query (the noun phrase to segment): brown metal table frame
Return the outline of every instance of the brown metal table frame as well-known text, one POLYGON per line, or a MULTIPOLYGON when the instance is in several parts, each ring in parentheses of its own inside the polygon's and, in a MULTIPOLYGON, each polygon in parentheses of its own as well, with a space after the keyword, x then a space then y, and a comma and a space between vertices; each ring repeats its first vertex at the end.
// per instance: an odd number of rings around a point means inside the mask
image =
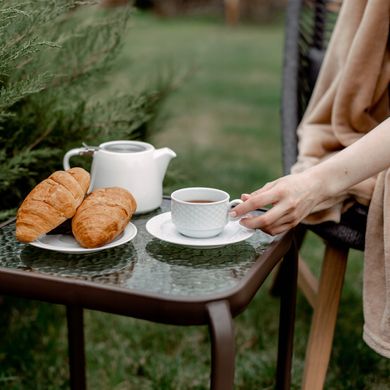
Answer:
POLYGON ((70 383, 73 390, 86 389, 83 317, 83 309, 87 309, 122 315, 164 324, 181 325, 208 325, 210 331, 212 364, 211 371, 211 390, 233 390, 234 382, 235 350, 233 319, 245 309, 274 267, 280 262, 283 278, 283 288, 280 300, 279 333, 276 378, 276 389, 290 390, 297 280, 297 253, 292 230, 276 238, 265 251, 256 260, 251 268, 235 287, 222 293, 190 298, 148 293, 111 286, 104 286, 92 282, 32 273, 0 267, 0 293, 58 304, 66 305, 67 313, 70 383))

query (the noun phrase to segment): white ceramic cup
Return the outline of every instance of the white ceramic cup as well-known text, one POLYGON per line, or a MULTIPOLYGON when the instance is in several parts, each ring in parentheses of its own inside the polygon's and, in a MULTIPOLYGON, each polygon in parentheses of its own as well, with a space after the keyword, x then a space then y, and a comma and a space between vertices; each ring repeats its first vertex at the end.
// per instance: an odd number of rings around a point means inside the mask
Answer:
POLYGON ((224 191, 218 189, 203 187, 193 187, 189 188, 185 188, 174 191, 171 195, 171 209, 172 221, 178 231, 183 235, 195 238, 209 238, 220 234, 228 223, 230 219, 228 214, 231 208, 242 202, 240 199, 230 200, 229 194, 224 191))

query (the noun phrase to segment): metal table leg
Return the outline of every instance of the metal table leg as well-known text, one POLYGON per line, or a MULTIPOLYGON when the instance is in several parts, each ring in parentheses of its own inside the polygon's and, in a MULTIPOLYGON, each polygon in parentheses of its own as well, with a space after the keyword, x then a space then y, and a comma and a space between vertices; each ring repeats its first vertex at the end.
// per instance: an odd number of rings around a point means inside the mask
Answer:
POLYGON ((70 305, 66 305, 66 310, 67 316, 69 357, 70 379, 70 386, 72 390, 86 390, 85 360, 84 343, 83 320, 83 311, 82 307, 70 305))
POLYGON ((211 354, 212 358, 211 381, 211 389, 216 390, 233 390, 234 382, 235 350, 234 327, 229 305, 227 301, 219 301, 217 302, 213 302, 207 305, 210 321, 209 325, 212 347, 211 354))
POLYGON ((279 325, 279 334, 276 383, 276 389, 281 390, 289 390, 291 386, 291 372, 293 348, 294 329, 297 285, 298 259, 297 247, 293 240, 291 247, 281 263, 280 273, 282 278, 283 286, 281 293, 279 325))

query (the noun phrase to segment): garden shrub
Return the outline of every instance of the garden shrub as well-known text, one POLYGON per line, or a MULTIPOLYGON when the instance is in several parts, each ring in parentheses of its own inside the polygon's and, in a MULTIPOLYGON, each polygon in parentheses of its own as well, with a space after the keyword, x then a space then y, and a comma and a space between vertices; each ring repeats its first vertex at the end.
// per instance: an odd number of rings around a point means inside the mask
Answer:
POLYGON ((159 83, 153 82, 139 91, 120 92, 101 98, 99 93, 104 83, 104 77, 112 66, 119 52, 122 36, 126 33, 131 13, 131 7, 121 7, 114 9, 104 9, 93 3, 67 0, 2 0, 0 4, 0 197, 0 221, 13 215, 20 202, 36 183, 55 170, 62 168, 62 158, 66 150, 84 143, 95 145, 110 139, 148 139, 151 131, 157 127, 155 121, 162 103, 170 91, 170 82, 159 83))

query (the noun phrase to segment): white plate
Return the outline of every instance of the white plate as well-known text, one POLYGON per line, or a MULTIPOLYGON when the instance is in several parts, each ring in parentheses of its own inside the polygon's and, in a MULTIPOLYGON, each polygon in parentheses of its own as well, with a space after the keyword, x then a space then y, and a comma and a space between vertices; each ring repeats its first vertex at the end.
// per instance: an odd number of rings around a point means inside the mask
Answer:
POLYGON ((152 235, 160 240, 174 244, 198 248, 214 248, 240 242, 249 238, 255 233, 255 230, 247 229, 240 225, 238 221, 228 223, 222 233, 217 236, 209 238, 193 238, 185 236, 178 232, 171 220, 171 212, 166 212, 150 219, 146 225, 146 230, 152 235))
POLYGON ((95 248, 82 248, 72 235, 58 234, 53 235, 47 234, 36 240, 30 243, 30 245, 40 248, 65 253, 73 254, 77 254, 90 253, 100 251, 118 246, 128 242, 134 238, 137 233, 137 229, 135 225, 131 223, 129 223, 121 234, 113 241, 103 246, 95 248))

